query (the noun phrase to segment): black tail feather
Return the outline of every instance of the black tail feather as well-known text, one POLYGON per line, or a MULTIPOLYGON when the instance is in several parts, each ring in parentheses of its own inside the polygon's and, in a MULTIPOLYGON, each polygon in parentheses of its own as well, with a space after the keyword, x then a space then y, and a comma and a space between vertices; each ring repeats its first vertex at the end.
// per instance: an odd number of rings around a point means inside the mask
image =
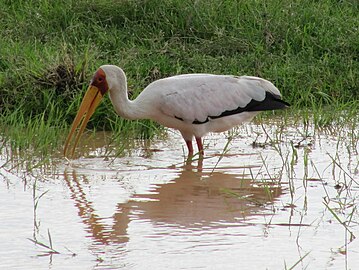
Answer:
POLYGON ((228 111, 224 111, 224 112, 217 116, 208 116, 206 120, 202 122, 196 120, 192 123, 194 124, 202 124, 207 122, 211 119, 216 119, 244 112, 266 111, 269 110, 286 109, 284 108, 290 107, 290 104, 285 101, 281 100, 280 96, 275 95, 269 92, 266 92, 266 95, 264 100, 260 101, 252 100, 244 107, 238 107, 237 109, 228 111))
POLYGON ((272 110, 283 109, 290 106, 290 104, 280 99, 280 97, 272 94, 273 93, 267 92, 264 100, 260 101, 252 100, 244 107, 238 107, 237 109, 223 112, 221 115, 217 116, 208 116, 213 119, 224 117, 227 116, 244 112, 248 112, 261 111, 272 110))

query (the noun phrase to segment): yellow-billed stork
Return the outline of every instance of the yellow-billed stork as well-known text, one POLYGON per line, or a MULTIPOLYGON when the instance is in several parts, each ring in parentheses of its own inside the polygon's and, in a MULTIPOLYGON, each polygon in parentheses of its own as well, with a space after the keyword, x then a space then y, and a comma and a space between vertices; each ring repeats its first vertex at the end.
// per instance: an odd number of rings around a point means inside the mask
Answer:
POLYGON ((250 76, 217 75, 209 74, 188 74, 174 76, 157 80, 148 85, 135 100, 128 99, 126 76, 122 69, 113 65, 103 65, 97 70, 92 79, 75 118, 65 144, 64 155, 66 156, 69 144, 77 128, 79 127, 73 146, 72 155, 88 122, 104 95, 108 92, 114 108, 119 115, 127 119, 151 119, 167 127, 176 129, 180 131, 186 143, 189 156, 193 155, 192 139, 195 138, 198 146, 199 153, 203 154, 202 136, 210 132, 222 132, 251 119, 260 111, 282 109, 288 107, 288 103, 282 100, 279 90, 270 82, 261 78, 250 76))

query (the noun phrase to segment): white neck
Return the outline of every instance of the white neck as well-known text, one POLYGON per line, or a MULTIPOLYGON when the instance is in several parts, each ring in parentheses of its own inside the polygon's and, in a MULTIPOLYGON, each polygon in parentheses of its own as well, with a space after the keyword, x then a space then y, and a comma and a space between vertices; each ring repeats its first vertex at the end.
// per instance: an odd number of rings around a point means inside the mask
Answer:
POLYGON ((109 94, 111 101, 117 114, 124 118, 132 120, 138 119, 142 119, 147 118, 144 109, 139 100, 129 100, 128 96, 127 87, 127 80, 124 73, 121 69, 120 72, 117 72, 115 80, 113 80, 113 85, 109 85, 110 89, 109 94))

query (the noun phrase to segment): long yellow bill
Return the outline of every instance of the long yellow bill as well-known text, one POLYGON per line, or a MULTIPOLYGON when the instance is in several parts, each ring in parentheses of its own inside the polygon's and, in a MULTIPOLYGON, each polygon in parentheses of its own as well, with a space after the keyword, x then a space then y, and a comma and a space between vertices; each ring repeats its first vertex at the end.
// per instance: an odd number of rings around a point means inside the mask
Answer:
POLYGON ((83 132, 90 118, 99 104, 103 97, 99 89, 96 86, 90 85, 81 103, 80 107, 74 120, 69 134, 66 140, 64 148, 64 156, 68 155, 67 154, 69 145, 77 128, 79 127, 73 146, 71 153, 71 157, 73 157, 76 147, 83 132))

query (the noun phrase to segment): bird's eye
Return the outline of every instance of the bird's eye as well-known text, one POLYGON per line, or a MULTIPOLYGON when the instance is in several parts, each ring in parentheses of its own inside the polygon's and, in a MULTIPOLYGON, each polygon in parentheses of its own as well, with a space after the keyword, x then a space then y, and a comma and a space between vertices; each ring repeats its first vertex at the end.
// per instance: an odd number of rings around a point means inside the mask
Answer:
POLYGON ((99 77, 98 80, 98 82, 101 82, 99 83, 103 82, 103 78, 101 77, 99 77))

